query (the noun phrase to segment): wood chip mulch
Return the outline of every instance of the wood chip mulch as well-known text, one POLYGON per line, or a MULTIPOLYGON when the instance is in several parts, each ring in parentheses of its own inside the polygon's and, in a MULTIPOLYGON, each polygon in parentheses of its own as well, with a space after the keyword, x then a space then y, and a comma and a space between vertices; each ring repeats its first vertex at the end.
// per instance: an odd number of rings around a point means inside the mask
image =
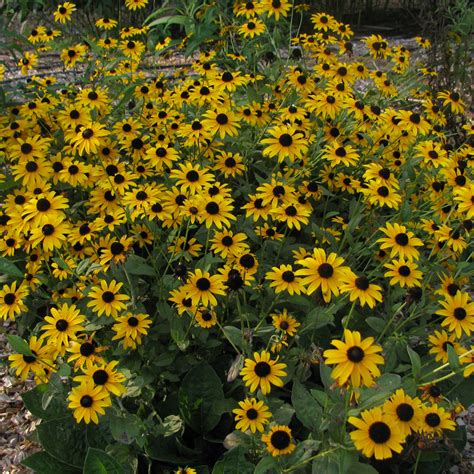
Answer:
MULTIPOLYGON (((13 474, 28 473, 33 472, 20 464, 23 459, 35 452, 40 450, 40 446, 29 439, 32 435, 39 421, 34 418, 25 407, 21 398, 21 394, 36 386, 31 379, 23 382, 9 372, 8 363, 8 355, 12 352, 4 334, 0 332, 0 472, 4 474, 13 474)), ((5 323, 1 326, 8 333, 13 333, 13 325, 5 323)))

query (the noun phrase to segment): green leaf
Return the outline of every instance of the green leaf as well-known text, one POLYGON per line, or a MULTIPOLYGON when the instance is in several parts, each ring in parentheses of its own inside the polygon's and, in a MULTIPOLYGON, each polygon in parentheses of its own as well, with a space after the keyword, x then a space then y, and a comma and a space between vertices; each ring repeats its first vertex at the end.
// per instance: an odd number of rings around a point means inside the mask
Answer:
POLYGON ((136 438, 140 435, 142 424, 141 420, 138 416, 128 413, 123 416, 112 416, 110 419, 110 430, 112 435, 115 440, 123 444, 129 444, 133 443, 136 438))
POLYGON ((62 462, 70 466, 77 468, 82 468, 87 451, 86 432, 83 426, 77 426, 70 415, 65 417, 42 422, 37 428, 38 437, 41 444, 47 453, 62 462))
POLYGON ((83 474, 123 474, 126 472, 119 463, 113 458, 103 451, 98 449, 93 448, 89 448, 86 457, 83 470, 83 474))
POLYGON ((378 378, 375 386, 370 388, 364 388, 361 392, 358 409, 360 410, 371 407, 384 402, 395 390, 401 386, 401 377, 397 374, 393 374, 387 373, 378 378))
POLYGON ((32 353, 28 343, 25 340, 18 336, 14 335, 6 335, 6 337, 10 345, 15 351, 17 353, 28 356, 33 356, 33 353, 32 353))
POLYGON ((70 474, 78 474, 82 472, 81 469, 77 469, 59 461, 46 452, 42 451, 33 454, 22 461, 21 464, 31 469, 36 473, 41 474, 49 474, 53 473, 70 474))
POLYGON ((218 408, 224 398, 222 383, 212 366, 205 362, 203 362, 193 367, 185 376, 178 391, 179 409, 183 420, 197 432, 209 432, 218 424, 222 413, 218 408))
POLYGON ((380 333, 384 330, 386 323, 384 319, 383 318, 373 317, 369 317, 365 319, 365 320, 368 325, 378 333, 380 333))
POLYGON ((11 262, 7 259, 3 257, 0 257, 0 274, 11 276, 19 278, 23 278, 24 274, 23 273, 15 264, 11 262))
POLYGON ((447 349, 448 359, 449 365, 453 372, 458 373, 462 368, 460 363, 459 358, 454 348, 451 344, 447 344, 447 349))
POLYGON ((278 471, 278 466, 274 457, 270 455, 271 456, 266 456, 261 459, 255 468, 254 473, 255 474, 276 474, 278 471))
POLYGON ((212 474, 232 474, 236 473, 243 474, 254 474, 254 465, 246 460, 244 454, 246 450, 239 446, 229 451, 224 455, 222 460, 218 461, 215 465, 212 471, 212 474))
POLYGON ((294 380, 291 398, 294 409, 295 409, 296 415, 300 422, 307 428, 312 431, 317 431, 320 427, 322 412, 320 405, 318 403, 310 394, 301 383, 296 380, 294 380))
POLYGON ((129 274, 134 275, 143 276, 141 275, 153 276, 155 275, 155 271, 152 266, 148 265, 145 259, 136 255, 131 254, 127 259, 124 265, 126 270, 129 274))
POLYGON ((347 472, 347 474, 378 474, 378 472, 375 468, 368 464, 358 462, 353 464, 352 464, 347 472))
POLYGON ((53 397, 48 405, 43 407, 43 398, 46 394, 50 393, 48 384, 41 384, 29 391, 22 394, 21 396, 26 407, 33 415, 43 420, 50 420, 64 417, 68 413, 63 400, 59 397, 53 397))
POLYGON ((421 361, 420 357, 417 352, 415 352, 408 344, 407 346, 407 352, 409 356, 412 366, 412 373, 414 378, 417 379, 419 376, 421 372, 421 361))

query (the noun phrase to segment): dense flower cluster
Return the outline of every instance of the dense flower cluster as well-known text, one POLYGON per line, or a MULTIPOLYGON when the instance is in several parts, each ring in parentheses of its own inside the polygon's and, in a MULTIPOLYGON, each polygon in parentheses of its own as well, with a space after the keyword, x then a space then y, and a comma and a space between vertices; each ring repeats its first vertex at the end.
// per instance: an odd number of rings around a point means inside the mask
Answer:
MULTIPOLYGON (((239 54, 222 41, 170 75, 149 76, 142 67, 164 51, 187 43, 167 37, 150 46, 147 27, 120 27, 115 19, 97 18, 100 36, 69 45, 60 55, 66 69, 87 65, 85 82, 58 84, 56 78, 31 75, 19 102, 0 116, 1 168, 0 249, 2 270, 7 276, 0 288, 0 318, 26 320, 29 352, 10 355, 11 366, 22 379, 32 373, 39 384, 67 374, 68 404, 77 422, 96 423, 115 405, 115 397, 133 397, 136 376, 163 389, 145 402, 159 406, 180 386, 173 374, 153 364, 159 342, 201 359, 229 361, 224 389, 233 402, 236 429, 253 437, 252 455, 295 456, 306 435, 282 415, 282 404, 292 386, 297 419, 308 429, 294 399, 298 385, 321 410, 341 399, 336 418, 345 410, 349 436, 342 443, 380 461, 402 452, 405 440, 440 438, 454 427, 455 397, 429 394, 455 376, 470 377, 473 371, 474 304, 468 285, 473 268, 469 261, 474 203, 472 125, 453 135, 445 130, 448 122, 461 121, 465 105, 457 91, 431 91, 422 72, 412 70, 409 51, 375 34, 365 39, 366 56, 352 56, 352 29, 324 12, 311 15, 315 33, 293 36, 292 43, 305 60, 288 59, 276 48, 269 68, 263 68, 256 37, 267 37, 293 14, 291 1, 236 2, 228 37, 241 43, 239 54), (384 399, 369 400, 381 377, 390 373, 399 379, 384 399), (313 374, 319 366, 334 365, 330 386, 313 374), (426 371, 414 370, 421 354, 426 371), (449 373, 455 360, 459 369, 449 373)), ((18 66, 22 74, 30 74, 61 32, 38 25, 28 38, 34 50, 25 52, 18 66)), ((54 13, 54 21, 67 25, 77 12, 74 3, 64 2, 54 13)), ((146 6, 147 0, 125 0, 132 12, 146 6)))

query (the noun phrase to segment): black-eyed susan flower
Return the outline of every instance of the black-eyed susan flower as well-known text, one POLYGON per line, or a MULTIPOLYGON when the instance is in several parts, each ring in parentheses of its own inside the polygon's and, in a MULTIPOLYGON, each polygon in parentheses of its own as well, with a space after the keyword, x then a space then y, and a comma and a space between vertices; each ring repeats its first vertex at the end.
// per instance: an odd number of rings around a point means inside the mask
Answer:
POLYGON ((29 52, 25 52, 23 56, 18 63, 19 68, 20 67, 22 75, 27 75, 30 70, 35 68, 38 62, 38 57, 35 53, 29 52))
POLYGON ((460 338, 463 333, 469 336, 474 329, 474 303, 467 292, 458 291, 454 296, 446 295, 445 300, 442 300, 438 303, 444 308, 436 312, 445 319, 440 323, 443 327, 447 327, 448 331, 454 332, 457 338, 460 338))
POLYGON ((222 278, 220 275, 212 275, 208 272, 197 268, 194 273, 190 273, 186 284, 183 288, 187 293, 192 302, 192 304, 196 306, 200 304, 204 306, 216 306, 217 302, 216 295, 224 295, 225 293, 222 278))
POLYGON ((292 161, 303 156, 308 151, 308 143, 304 136, 293 127, 291 126, 276 126, 268 131, 268 134, 272 137, 262 139, 261 143, 268 146, 263 149, 263 154, 272 157, 277 157, 279 162, 283 162, 287 158, 292 161))
POLYGON ((241 25, 238 29, 239 34, 246 38, 254 38, 255 36, 259 36, 264 33, 266 28, 264 23, 260 20, 256 18, 251 18, 245 23, 241 25))
POLYGON ((142 337, 148 334, 148 330, 151 325, 151 320, 148 314, 140 313, 127 313, 115 318, 116 323, 111 327, 116 334, 112 337, 112 341, 117 340, 121 341, 125 349, 130 348, 135 349, 142 341, 142 337))
POLYGON ((301 230, 302 226, 309 224, 309 217, 311 214, 311 208, 306 202, 306 205, 301 205, 299 201, 295 200, 280 204, 279 206, 270 210, 270 214, 278 221, 285 223, 289 229, 294 229, 301 230))
POLYGON ((388 459, 393 456, 393 452, 398 453, 402 452, 405 438, 397 423, 383 412, 381 407, 376 407, 372 409, 363 411, 360 418, 350 416, 348 422, 358 429, 350 433, 351 438, 356 448, 360 451, 367 457, 374 457, 378 460, 388 459))
POLYGON ((87 380, 87 381, 73 388, 68 398, 69 402, 68 407, 74 410, 73 414, 78 424, 83 420, 88 425, 91 421, 97 424, 99 423, 98 414, 105 414, 104 408, 111 406, 112 403, 109 394, 102 386, 94 384, 93 380, 87 380))
POLYGON ((383 274, 386 278, 391 278, 389 284, 393 286, 397 284, 403 288, 406 286, 410 288, 422 285, 422 271, 418 270, 418 266, 415 262, 401 258, 397 260, 397 259, 383 265, 389 270, 383 274))
POLYGON ((262 435, 262 441, 266 444, 267 450, 272 456, 277 456, 289 454, 295 450, 296 446, 292 439, 292 434, 291 430, 288 426, 284 425, 274 425, 267 434, 262 435))
POLYGON ((330 301, 332 295, 339 296, 340 288, 348 271, 350 271, 349 267, 343 265, 344 259, 335 253, 326 254, 325 250, 321 248, 315 248, 311 256, 297 261, 298 264, 303 267, 295 272, 295 276, 302 276, 300 283, 306 287, 307 294, 310 295, 320 287, 325 301, 330 301))
POLYGON ((51 308, 50 313, 52 315, 44 317, 46 324, 42 325, 43 337, 47 338, 49 345, 54 345, 59 350, 68 346, 70 340, 75 340, 77 332, 84 331, 84 324, 86 320, 85 316, 81 314, 79 309, 73 304, 64 303, 57 308, 51 308))
POLYGON ((133 11, 144 8, 148 3, 149 0, 125 0, 125 4, 127 8, 133 11))
POLYGON ((258 388, 265 395, 271 392, 271 384, 281 388, 284 384, 282 377, 288 375, 284 369, 288 366, 283 363, 278 363, 278 359, 272 361, 270 354, 266 351, 262 351, 261 353, 255 352, 252 359, 249 358, 245 359, 244 366, 240 372, 244 382, 251 392, 255 392, 258 388))
POLYGON ((35 336, 31 336, 28 342, 28 345, 32 355, 16 354, 11 354, 8 358, 10 362, 10 366, 15 370, 15 375, 19 377, 23 380, 26 380, 30 372, 38 376, 42 376, 46 368, 53 366, 53 358, 51 352, 51 347, 47 345, 43 345, 45 340, 35 336))
POLYGON ((215 311, 210 309, 205 308, 201 308, 196 311, 194 318, 196 322, 201 328, 208 329, 216 325, 217 323, 217 315, 215 311))
POLYGON ((449 106, 452 113, 456 114, 460 114, 464 112, 465 108, 465 104, 461 97, 459 93, 455 91, 452 92, 448 91, 438 92, 437 98, 443 100, 443 104, 444 108, 449 106))
POLYGON ((65 2, 57 6, 57 10, 53 13, 54 19, 55 21, 61 23, 61 24, 65 24, 66 22, 71 20, 73 12, 77 10, 76 5, 71 2, 65 2))
POLYGON ((228 255, 234 255, 245 251, 248 247, 246 243, 247 237, 244 233, 235 233, 228 229, 224 229, 224 230, 216 232, 210 242, 212 243, 211 248, 216 254, 220 255, 224 258, 227 258, 228 255))
POLYGON ((288 0, 262 0, 261 5, 261 11, 266 14, 270 16, 274 16, 277 22, 281 17, 286 17, 291 9, 293 4, 288 0))
POLYGON ((419 252, 415 247, 423 246, 423 242, 418 238, 414 236, 413 232, 407 230, 406 226, 396 223, 392 224, 387 222, 386 226, 379 229, 387 236, 377 240, 377 243, 381 243, 380 248, 385 250, 390 249, 390 258, 397 257, 412 261, 419 258, 419 252))
POLYGON ((93 286, 87 296, 92 300, 87 303, 87 307, 89 307, 100 316, 103 314, 116 318, 119 312, 126 309, 125 301, 127 301, 131 298, 127 295, 121 294, 119 292, 123 285, 123 283, 113 280, 109 283, 102 279, 99 286, 93 286))
POLYGON ((272 416, 267 405, 265 405, 263 401, 259 401, 252 397, 239 402, 239 408, 232 410, 235 415, 236 429, 245 432, 249 430, 253 433, 257 431, 262 432, 264 431, 264 425, 268 423, 271 416, 272 416))
POLYGON ((383 302, 382 292, 382 288, 378 285, 371 283, 369 279, 364 275, 358 276, 352 272, 348 272, 340 289, 341 293, 349 293, 350 301, 352 302, 358 300, 362 307, 366 305, 373 309, 378 302, 383 302))
POLYGON ((456 340, 455 334, 449 334, 445 331, 439 331, 435 330, 432 334, 428 336, 428 341, 430 348, 429 353, 435 355, 435 362, 441 361, 443 364, 448 362, 448 347, 451 346, 455 351, 459 355, 463 354, 465 350, 456 340))
POLYGON ((112 29, 117 26, 118 22, 117 20, 106 17, 104 17, 96 20, 95 24, 97 27, 101 29, 108 30, 112 29))
POLYGON ((406 394, 403 389, 399 389, 383 404, 383 411, 387 418, 387 422, 392 426, 397 424, 403 436, 407 436, 411 433, 419 430, 422 417, 422 406, 421 401, 417 398, 413 398, 406 394))
POLYGON ((275 329, 286 335, 290 336, 294 336, 296 334, 297 328, 301 325, 292 315, 287 312, 289 311, 285 308, 280 312, 273 313, 270 315, 272 318, 272 323, 275 329))
POLYGON ((27 307, 24 300, 29 293, 28 285, 17 285, 15 280, 11 285, 5 284, 0 291, 0 318, 5 320, 8 319, 13 319, 20 314, 27 311, 27 307))
POLYGON ((35 247, 41 244, 44 251, 51 251, 62 247, 66 239, 70 229, 70 226, 67 220, 66 221, 62 215, 54 214, 44 219, 42 223, 37 225, 36 227, 32 227, 31 232, 30 242, 33 247, 35 247))
POLYGON ((85 369, 83 375, 76 376, 73 380, 81 383, 85 383, 91 380, 97 386, 102 387, 107 392, 109 392, 117 396, 121 396, 125 393, 126 389, 123 383, 125 380, 125 376, 119 371, 116 368, 118 361, 111 361, 111 362, 98 365, 93 365, 85 369))
POLYGON ((305 290, 301 283, 301 279, 296 276, 291 265, 281 265, 278 267, 272 267, 272 270, 266 273, 265 279, 269 281, 269 286, 274 289, 276 294, 286 291, 291 295, 300 293, 305 290))
POLYGON ((71 341, 67 351, 70 355, 67 360, 70 363, 74 363, 75 370, 81 369, 84 370, 84 367, 91 367, 95 364, 103 364, 106 362, 100 354, 105 351, 108 347, 99 346, 92 336, 82 335, 75 340, 71 341))
POLYGON ((457 209, 458 213, 465 215, 466 219, 472 219, 474 216, 474 183, 470 183, 467 186, 460 188, 455 189, 454 194, 454 199, 457 204, 457 209))
POLYGON ((330 343, 338 349, 329 349, 324 352, 325 362, 330 365, 336 365, 331 374, 341 387, 349 381, 353 387, 357 388, 363 385, 368 386, 372 386, 376 377, 380 376, 380 370, 377 366, 384 363, 384 358, 378 353, 382 352, 382 347, 374 343, 374 338, 370 337, 363 339, 358 331, 351 331, 346 329, 344 332, 344 338, 345 342, 334 339, 330 343))
POLYGON ((422 432, 432 436, 441 436, 444 430, 449 430, 454 431, 456 427, 456 423, 451 418, 451 414, 444 409, 436 404, 429 406, 422 406, 422 413, 423 411, 420 428, 422 432))
POLYGON ((202 168, 199 164, 193 164, 189 162, 178 164, 179 169, 175 169, 170 173, 170 177, 177 180, 176 184, 180 187, 181 191, 185 192, 189 190, 190 194, 194 194, 201 190, 205 185, 215 180, 214 176, 206 168, 202 168))
POLYGON ((206 228, 210 228, 214 226, 221 230, 224 227, 229 227, 231 224, 230 220, 236 220, 236 216, 232 212, 234 207, 231 200, 220 196, 216 196, 212 199, 202 198, 199 201, 199 220, 205 224, 206 228))
POLYGON ((203 117, 202 124, 213 136, 218 135, 222 140, 226 135, 231 136, 237 135, 240 125, 236 114, 225 109, 218 109, 216 110, 209 110, 204 113, 203 117))
POLYGON ((81 155, 88 154, 96 154, 104 139, 109 133, 102 124, 95 122, 88 122, 82 126, 75 136, 72 138, 71 142, 74 148, 81 155))
POLYGON ((402 199, 400 195, 395 188, 396 187, 389 186, 379 183, 375 180, 368 182, 366 187, 361 189, 366 199, 371 205, 375 205, 381 207, 387 206, 389 208, 398 209, 402 199))

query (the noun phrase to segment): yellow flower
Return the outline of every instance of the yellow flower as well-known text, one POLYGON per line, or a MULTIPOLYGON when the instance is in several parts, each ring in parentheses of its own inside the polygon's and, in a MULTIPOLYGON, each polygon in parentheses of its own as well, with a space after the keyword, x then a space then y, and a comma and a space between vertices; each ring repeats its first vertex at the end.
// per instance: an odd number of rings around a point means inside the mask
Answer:
POLYGON ((277 363, 278 360, 271 360, 270 355, 267 351, 262 351, 261 353, 255 352, 254 355, 254 359, 246 359, 244 366, 240 373, 245 383, 249 388, 251 392, 255 392, 259 387, 264 395, 270 393, 272 384, 281 388, 284 384, 282 378, 288 374, 283 370, 287 367, 285 363, 277 363))

